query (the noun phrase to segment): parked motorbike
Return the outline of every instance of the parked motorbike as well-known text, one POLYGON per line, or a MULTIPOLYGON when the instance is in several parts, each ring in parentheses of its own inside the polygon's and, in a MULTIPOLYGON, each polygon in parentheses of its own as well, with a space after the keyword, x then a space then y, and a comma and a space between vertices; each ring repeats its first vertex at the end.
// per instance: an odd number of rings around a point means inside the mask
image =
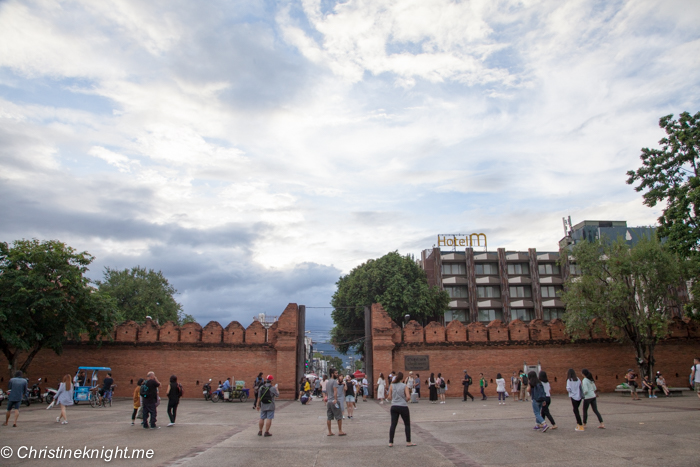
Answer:
POLYGON ((6 397, 6 396, 2 389, 0 389, 0 406, 1 406, 3 401, 6 397))
POLYGON ((203 394, 206 402, 210 400, 212 395, 211 386, 211 380, 210 378, 208 382, 203 385, 203 394))
POLYGON ((220 384, 218 387, 216 391, 212 392, 211 397, 212 402, 217 402, 220 400, 224 400, 222 385, 220 384))
POLYGON ((28 390, 27 398, 29 402, 43 402, 43 395, 41 394, 41 390, 40 385, 42 378, 39 378, 37 382, 28 390))
POLYGON ((57 391, 56 389, 52 388, 47 388, 46 391, 43 396, 44 400, 47 404, 51 404, 51 403, 55 398, 57 391))

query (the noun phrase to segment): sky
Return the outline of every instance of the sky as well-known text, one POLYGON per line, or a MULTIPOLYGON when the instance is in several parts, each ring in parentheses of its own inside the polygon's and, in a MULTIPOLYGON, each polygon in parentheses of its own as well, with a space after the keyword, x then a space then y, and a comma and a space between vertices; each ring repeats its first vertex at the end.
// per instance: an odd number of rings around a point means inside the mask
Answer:
POLYGON ((627 220, 630 226, 655 224, 661 209, 643 206, 641 195, 626 183, 626 171, 638 168, 641 147, 656 147, 664 134, 657 124, 662 115, 700 112, 700 1, 538 1, 356 0, 246 1, 26 1, 0 0, 0 241, 11 242, 20 238, 56 239, 95 256, 89 276, 101 280, 104 269, 140 266, 161 271, 178 291, 177 299, 200 323, 240 321, 246 327, 259 312, 279 316, 288 302, 307 305, 307 329, 332 327, 328 306, 338 278, 367 260, 395 250, 416 255, 435 244, 438 234, 484 232, 492 249, 555 251, 563 230, 561 218, 627 220))

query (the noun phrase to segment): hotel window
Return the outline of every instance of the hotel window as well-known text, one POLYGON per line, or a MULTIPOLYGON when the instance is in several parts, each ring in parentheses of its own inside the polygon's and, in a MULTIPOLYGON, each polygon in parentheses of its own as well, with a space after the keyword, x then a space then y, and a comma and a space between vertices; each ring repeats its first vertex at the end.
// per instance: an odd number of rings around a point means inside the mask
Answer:
POLYGON ((543 319, 549 321, 547 320, 559 319, 563 319, 565 313, 565 309, 557 308, 545 308, 543 311, 543 319))
POLYGON ((478 313, 479 321, 484 322, 488 322, 492 321, 496 319, 502 320, 503 318, 502 309, 479 309, 478 313))
POLYGON ((480 263, 475 265, 475 271, 476 275, 498 275, 497 263, 480 263))
POLYGON ((531 321, 534 317, 534 311, 531 309, 511 309, 511 320, 519 319, 523 321, 531 321))
POLYGON ((443 269, 443 274, 448 275, 462 275, 466 274, 466 263, 443 263, 442 267, 443 269))
POLYGON ((556 298, 561 290, 561 288, 557 286, 541 286, 541 293, 543 298, 556 298))
POLYGON ((538 264, 538 270, 540 275, 558 275, 560 274, 560 270, 559 266, 553 263, 546 263, 542 264, 538 264))
POLYGON ((529 275, 529 270, 528 263, 508 263, 507 270, 509 275, 529 275))
POLYGON ((570 264, 570 274, 573 275, 581 275, 581 270, 579 266, 575 264, 570 264))
POLYGON ((463 323, 467 323, 469 314, 468 314, 467 310, 461 309, 456 309, 451 311, 452 315, 452 321, 459 321, 463 323))
POLYGON ((500 286, 477 286, 477 292, 478 298, 500 298, 500 286))
POLYGON ((530 286, 510 286, 509 289, 511 298, 527 298, 531 297, 531 290, 530 286))
POLYGON ((467 298, 467 287, 465 286, 455 286, 453 287, 445 287, 445 290, 451 298, 467 298))

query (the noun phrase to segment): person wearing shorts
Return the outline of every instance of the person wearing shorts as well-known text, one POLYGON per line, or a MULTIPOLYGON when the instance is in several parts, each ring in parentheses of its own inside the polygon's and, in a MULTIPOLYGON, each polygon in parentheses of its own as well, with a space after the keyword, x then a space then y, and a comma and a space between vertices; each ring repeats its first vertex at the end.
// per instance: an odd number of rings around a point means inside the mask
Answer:
POLYGON ((337 382, 338 373, 336 369, 332 368, 328 371, 330 376, 326 386, 326 395, 323 400, 327 403, 327 420, 328 436, 333 436, 334 434, 331 429, 332 421, 336 419, 338 426, 339 436, 344 436, 347 434, 342 431, 342 413, 338 393, 338 380, 337 382))
POLYGON ((6 414, 6 420, 3 426, 7 426, 11 415, 11 411, 14 410, 15 415, 14 420, 13 427, 16 427, 19 414, 19 410, 22 399, 27 390, 28 385, 27 380, 22 377, 22 371, 17 371, 14 378, 11 378, 7 385, 10 392, 6 414))
POLYGON ((268 375, 263 385, 259 389, 258 403, 256 408, 260 411, 259 429, 258 436, 263 436, 263 425, 265 428, 264 436, 266 437, 273 436, 270 432, 271 423, 274 418, 275 405, 274 398, 279 396, 277 385, 273 386, 272 387, 273 375, 268 375))

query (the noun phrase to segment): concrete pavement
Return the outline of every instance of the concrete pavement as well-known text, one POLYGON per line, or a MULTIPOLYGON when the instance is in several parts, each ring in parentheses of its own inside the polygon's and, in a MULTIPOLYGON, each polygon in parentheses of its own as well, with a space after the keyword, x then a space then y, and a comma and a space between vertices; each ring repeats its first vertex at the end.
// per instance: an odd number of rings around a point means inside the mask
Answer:
POLYGON ((326 437, 325 404, 317 400, 306 407, 297 402, 279 401, 271 438, 257 437, 257 412, 252 410, 252 403, 214 403, 201 400, 183 400, 179 408, 177 426, 168 429, 164 405, 159 410, 159 430, 148 430, 130 425, 131 405, 130 400, 116 400, 112 408, 93 408, 83 405, 69 408, 69 425, 60 425, 54 422, 60 411, 54 409, 47 411, 44 403, 22 408, 18 428, 0 426, 0 454, 6 446, 13 450, 10 458, 0 458, 1 466, 40 465, 98 465, 107 459, 95 460, 96 451, 91 459, 20 459, 17 454, 26 455, 28 446, 36 449, 106 450, 118 448, 153 450, 152 459, 113 459, 107 463, 120 465, 210 467, 214 465, 255 466, 259 465, 304 466, 371 466, 397 461, 403 466, 568 466, 700 466, 700 401, 695 395, 675 398, 644 399, 638 402, 613 394, 603 394, 598 404, 607 428, 599 431, 594 415, 586 432, 574 432, 575 423, 568 397, 555 396, 551 409, 559 428, 543 434, 533 430, 534 420, 530 403, 510 401, 503 407, 494 399, 464 403, 457 399, 448 399, 444 405, 424 401, 410 406, 414 447, 406 448, 403 424, 399 421, 394 448, 388 448, 389 407, 375 402, 359 402, 354 420, 344 420, 345 437, 326 437))

